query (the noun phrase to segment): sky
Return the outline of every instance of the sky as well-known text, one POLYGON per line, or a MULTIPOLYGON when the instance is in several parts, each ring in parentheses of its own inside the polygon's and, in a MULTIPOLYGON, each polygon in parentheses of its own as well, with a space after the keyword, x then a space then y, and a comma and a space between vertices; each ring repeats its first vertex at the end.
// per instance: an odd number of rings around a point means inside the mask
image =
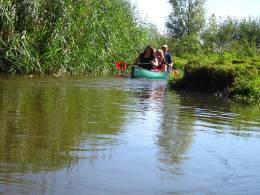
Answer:
MULTIPOLYGON (((251 16, 256 17, 260 16, 260 0, 207 0, 205 6, 207 12, 207 16, 211 16, 214 13, 217 17, 220 16, 225 19, 229 16, 239 18, 251 16)), ((156 25, 158 29, 162 31, 165 30, 165 22, 167 17, 171 11, 171 6, 168 2, 168 0, 130 0, 131 3, 136 5, 139 12, 142 16, 142 18, 145 18, 152 23, 156 25)))

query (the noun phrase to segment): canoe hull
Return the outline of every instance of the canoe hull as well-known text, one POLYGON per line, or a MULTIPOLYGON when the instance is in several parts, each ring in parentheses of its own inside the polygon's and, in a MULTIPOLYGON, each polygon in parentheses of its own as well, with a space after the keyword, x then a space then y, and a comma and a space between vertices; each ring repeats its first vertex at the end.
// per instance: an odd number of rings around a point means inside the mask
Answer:
POLYGON ((168 78, 171 73, 171 71, 167 72, 159 71, 152 71, 141 68, 140 67, 132 66, 131 69, 131 78, 138 78, 155 79, 164 79, 168 78))

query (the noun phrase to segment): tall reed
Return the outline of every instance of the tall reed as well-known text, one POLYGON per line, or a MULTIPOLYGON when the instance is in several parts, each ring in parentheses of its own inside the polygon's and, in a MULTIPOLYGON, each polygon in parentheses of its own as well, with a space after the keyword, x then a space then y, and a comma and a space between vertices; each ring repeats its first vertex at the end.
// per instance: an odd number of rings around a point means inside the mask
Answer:
POLYGON ((81 72, 91 72, 113 70, 112 66, 115 62, 136 57, 137 51, 141 51, 149 41, 149 28, 143 24, 134 7, 126 0, 78 0, 74 1, 68 0, 0 0, 0 27, 1 31, 0 38, 0 71, 4 72, 32 74, 61 73, 59 74, 68 73, 73 74, 81 72))

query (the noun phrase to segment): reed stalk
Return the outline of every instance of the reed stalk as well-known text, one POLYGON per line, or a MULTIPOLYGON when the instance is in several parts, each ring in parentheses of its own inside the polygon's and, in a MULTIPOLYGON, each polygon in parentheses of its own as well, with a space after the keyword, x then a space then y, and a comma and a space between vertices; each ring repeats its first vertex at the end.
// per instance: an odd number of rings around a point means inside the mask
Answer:
POLYGON ((126 59, 134 59, 149 41, 149 33, 147 27, 143 26, 141 20, 136 13, 135 9, 127 0, 78 0, 74 1, 66 0, 0 0, 0 27, 1 31, 0 38, 0 71, 8 73, 39 74, 49 74, 53 73, 68 74, 74 74, 82 72, 96 72, 112 70, 116 61, 122 61, 126 59))

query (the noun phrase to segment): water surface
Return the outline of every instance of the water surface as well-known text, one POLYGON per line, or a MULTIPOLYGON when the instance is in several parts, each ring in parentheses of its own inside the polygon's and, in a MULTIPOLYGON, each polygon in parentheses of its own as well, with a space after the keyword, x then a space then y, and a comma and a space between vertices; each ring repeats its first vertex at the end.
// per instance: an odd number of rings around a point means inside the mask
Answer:
POLYGON ((209 94, 204 94, 172 91, 167 88, 166 80, 157 80, 135 79, 113 75, 85 75, 58 77, 47 76, 42 76, 0 75, 0 194, 130 194, 252 194, 260 194, 260 158, 259 154, 260 138, 260 121, 259 106, 243 104, 209 94))

